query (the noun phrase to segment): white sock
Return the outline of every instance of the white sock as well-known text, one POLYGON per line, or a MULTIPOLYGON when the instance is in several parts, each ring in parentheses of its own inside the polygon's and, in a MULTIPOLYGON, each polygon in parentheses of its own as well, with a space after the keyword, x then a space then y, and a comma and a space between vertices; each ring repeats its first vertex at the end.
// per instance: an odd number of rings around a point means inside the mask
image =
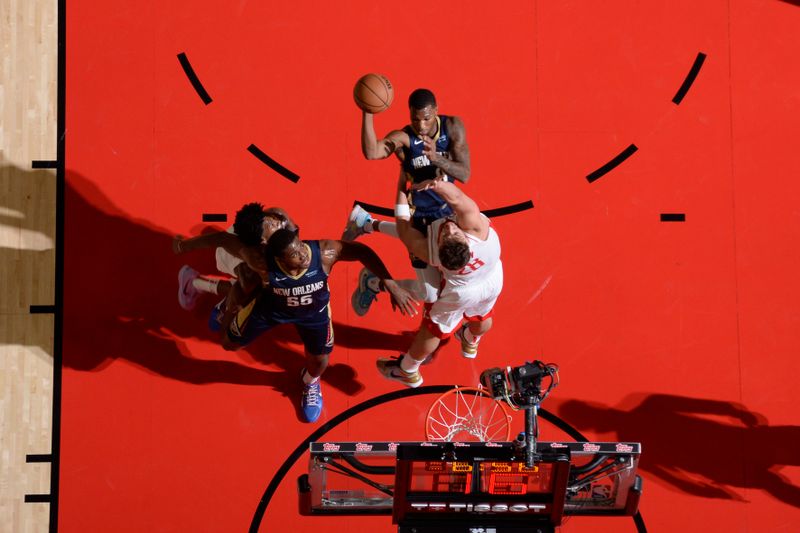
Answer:
POLYGON ((410 356, 406 353, 404 353, 400 365, 401 369, 407 373, 412 374, 418 371, 422 361, 417 361, 410 356))
POLYGON ((305 385, 310 385, 317 382, 320 378, 320 376, 314 377, 311 376, 307 370, 304 370, 302 378, 305 385))
POLYGON ((382 221, 378 221, 378 231, 387 235, 392 236, 399 239, 399 235, 397 231, 396 223, 392 222, 382 221))
POLYGON ((483 335, 477 335, 479 336, 474 335, 469 328, 470 327, 466 327, 463 336, 465 340, 471 344, 477 344, 482 336, 483 335))
POLYGON ((373 292, 377 293, 381 292, 380 284, 380 280, 377 276, 369 278, 369 279, 367 283, 368 288, 372 290, 373 292))
POLYGON ((217 289, 220 280, 214 279, 206 279, 201 277, 197 277, 192 282, 194 288, 202 292, 205 292, 213 294, 218 294, 217 289))

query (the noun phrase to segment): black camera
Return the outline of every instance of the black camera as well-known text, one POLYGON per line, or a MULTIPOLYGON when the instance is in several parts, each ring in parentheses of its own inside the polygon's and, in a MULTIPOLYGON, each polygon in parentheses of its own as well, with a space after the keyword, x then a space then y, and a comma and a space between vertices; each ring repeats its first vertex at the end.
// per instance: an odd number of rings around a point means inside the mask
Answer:
POLYGON ((512 404, 526 404, 542 401, 550 391, 557 383, 558 367, 553 364, 545 364, 538 360, 516 367, 508 367, 504 369, 494 367, 481 372, 480 381, 484 388, 497 400, 503 399, 512 404), (551 381, 543 394, 542 387, 542 382, 545 377, 549 377, 551 381))

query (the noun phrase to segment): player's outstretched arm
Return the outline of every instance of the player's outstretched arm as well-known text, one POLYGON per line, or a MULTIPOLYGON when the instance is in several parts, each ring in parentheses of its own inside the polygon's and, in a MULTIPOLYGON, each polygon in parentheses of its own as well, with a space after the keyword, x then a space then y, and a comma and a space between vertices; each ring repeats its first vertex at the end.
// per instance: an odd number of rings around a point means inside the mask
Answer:
POLYGON ((408 136, 398 129, 391 132, 383 139, 378 139, 374 129, 373 114, 364 111, 362 117, 361 138, 361 142, 362 152, 365 158, 369 160, 384 159, 390 156, 403 146, 404 140, 408 136))
POLYGON ((320 247, 324 266, 329 270, 338 261, 358 261, 379 278, 383 286, 391 295, 393 308, 399 308, 402 313, 413 317, 418 313, 416 308, 419 304, 412 294, 398 285, 394 280, 383 262, 373 250, 362 243, 333 240, 320 240, 320 247))
POLYGON ((467 183, 470 177, 471 170, 470 165, 470 153, 466 138, 465 128, 462 120, 457 117, 450 117, 448 129, 451 143, 448 151, 450 157, 446 157, 438 154, 435 148, 435 141, 427 137, 422 138, 425 144, 423 152, 428 157, 432 164, 440 169, 446 174, 463 183, 467 183))
POLYGON ((242 245, 237 236, 232 233, 224 232, 214 232, 190 238, 186 238, 180 235, 174 237, 172 245, 174 253, 179 254, 201 249, 221 247, 232 253, 228 248, 238 250, 242 245))
MULTIPOLYGON (((429 255, 428 251, 427 240, 421 232, 412 226, 410 219, 410 208, 406 194, 401 188, 401 184, 399 182, 395 211, 395 220, 398 237, 404 244, 410 253, 425 262, 429 262, 429 255)), ((400 182, 404 184, 404 176, 401 170, 400 182)))
POLYGON ((478 233, 482 236, 488 229, 488 221, 483 217, 477 204, 468 196, 455 185, 443 179, 436 179, 434 180, 427 180, 413 186, 415 190, 432 190, 441 196, 443 200, 448 203, 455 213, 457 217, 458 224, 463 230, 478 233))

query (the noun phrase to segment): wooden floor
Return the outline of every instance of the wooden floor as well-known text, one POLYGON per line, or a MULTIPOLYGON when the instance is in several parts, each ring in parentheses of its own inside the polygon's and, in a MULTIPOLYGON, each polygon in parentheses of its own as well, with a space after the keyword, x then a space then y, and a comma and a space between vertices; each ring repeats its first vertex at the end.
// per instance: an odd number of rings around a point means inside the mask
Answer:
POLYGON ((54 305, 55 169, 31 170, 32 160, 55 160, 57 137, 56 111, 57 95, 57 4, 55 0, 9 0, 0 5, 0 198, 0 350, 0 529, 22 533, 48 531, 49 503, 25 503, 25 495, 50 494, 50 464, 46 462, 26 462, 26 456, 51 454, 53 372, 53 313, 31 314, 29 306, 54 305))

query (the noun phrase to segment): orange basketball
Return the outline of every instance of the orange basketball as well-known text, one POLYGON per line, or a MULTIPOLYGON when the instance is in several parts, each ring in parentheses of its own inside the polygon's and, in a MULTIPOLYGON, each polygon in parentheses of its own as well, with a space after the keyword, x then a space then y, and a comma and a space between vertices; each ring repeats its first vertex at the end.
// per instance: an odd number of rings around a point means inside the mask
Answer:
POLYGON ((365 75, 358 80, 354 88, 354 99, 357 106, 367 113, 379 113, 387 109, 391 104, 393 99, 394 93, 391 83, 388 78, 380 74, 372 73, 365 75))

